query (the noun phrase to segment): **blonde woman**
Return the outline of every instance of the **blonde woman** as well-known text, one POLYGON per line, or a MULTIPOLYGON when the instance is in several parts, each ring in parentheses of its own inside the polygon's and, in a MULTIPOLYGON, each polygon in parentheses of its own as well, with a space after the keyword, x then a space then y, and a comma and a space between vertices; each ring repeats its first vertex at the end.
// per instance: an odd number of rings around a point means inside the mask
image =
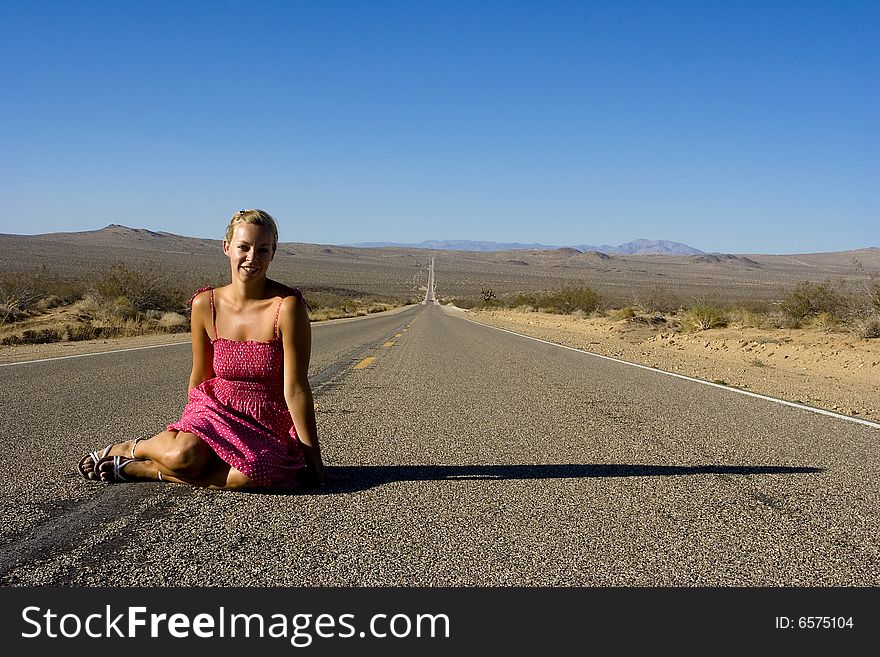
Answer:
POLYGON ((191 317, 193 365, 189 381, 189 399, 180 419, 154 437, 113 444, 84 456, 77 469, 86 480, 106 482, 157 480, 221 489, 266 488, 293 488, 304 482, 324 484, 326 477, 318 440, 313 399, 307 375, 311 348, 311 332, 307 307, 300 292, 266 277, 277 247, 278 231, 275 219, 260 209, 237 211, 227 228, 222 248, 230 263, 231 284, 217 288, 202 288, 191 298, 191 317))

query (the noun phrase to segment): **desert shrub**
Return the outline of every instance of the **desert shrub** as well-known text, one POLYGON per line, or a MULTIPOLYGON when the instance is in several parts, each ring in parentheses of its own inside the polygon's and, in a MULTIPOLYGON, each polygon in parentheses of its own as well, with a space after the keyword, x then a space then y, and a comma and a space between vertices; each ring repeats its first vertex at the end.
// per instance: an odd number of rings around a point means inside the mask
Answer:
POLYGON ((33 344, 41 344, 60 341, 64 338, 63 332, 53 328, 44 328, 42 329, 29 329, 24 331, 20 334, 7 336, 2 340, 2 345, 33 344))
POLYGON ((632 300, 633 304, 644 312, 651 314, 654 313, 672 313, 684 305, 682 301, 678 296, 661 286, 655 286, 651 290, 634 294, 632 300))
POLYGON ((165 312, 158 318, 157 323, 162 330, 170 333, 185 332, 189 330, 189 323, 186 317, 180 313, 172 312, 165 312))
POLYGON ((783 312, 797 322, 802 322, 809 317, 825 313, 839 319, 847 307, 847 300, 840 287, 835 289, 829 280, 819 284, 808 281, 803 281, 797 285, 791 293, 782 301, 780 308, 783 312))
POLYGON ((649 316, 643 315, 635 315, 626 319, 626 322, 657 326, 663 324, 669 325, 668 319, 661 315, 653 315, 649 316))
POLYGON ((113 315, 127 319, 135 318, 149 310, 168 311, 176 311, 184 308, 187 295, 174 286, 166 274, 155 267, 149 266, 138 269, 133 269, 121 263, 115 263, 99 274, 90 286, 92 295, 113 315))
POLYGON ((560 314, 570 314, 577 310, 590 313, 597 309, 599 302, 599 296, 597 292, 588 286, 565 286, 556 291, 543 295, 540 300, 540 305, 550 312, 560 314))
POLYGON ((862 282, 858 289, 847 298, 849 302, 846 311, 847 319, 850 324, 857 327, 863 320, 872 317, 880 317, 880 279, 876 275, 862 282))
POLYGON ((761 328, 768 322, 767 313, 761 313, 751 309, 743 307, 736 307, 727 312, 728 319, 730 324, 738 328, 761 328))
POLYGON ((764 319, 764 326, 768 328, 779 329, 792 329, 799 328, 802 324, 801 320, 797 320, 787 313, 782 311, 781 309, 775 309, 768 314, 764 319))
POLYGON ((809 324, 811 328, 829 332, 839 329, 841 322, 838 318, 828 312, 821 312, 809 318, 809 324))
POLYGON ((690 331, 699 331, 714 328, 725 327, 728 323, 728 319, 725 312, 719 308, 715 306, 704 304, 697 304, 687 309, 681 317, 681 324, 684 329, 690 331))
POLYGON ((619 309, 614 312, 614 316, 618 318, 623 320, 635 318, 636 314, 635 310, 630 306, 626 306, 619 309))
POLYGON ((90 319, 76 324, 68 324, 65 328, 66 339, 70 341, 78 341, 94 339, 102 337, 106 334, 106 329, 95 325, 90 319))
POLYGON ((0 323, 11 323, 26 317, 32 308, 41 297, 42 291, 37 279, 19 274, 7 275, 0 278, 0 323))
POLYGON ((101 328, 102 333, 102 337, 131 337, 145 334, 144 322, 134 319, 114 318, 108 325, 101 328))
POLYGON ((873 339, 880 338, 880 316, 874 315, 856 321, 854 327, 855 334, 864 339, 873 339))
POLYGON ((538 306, 538 295, 532 292, 519 292, 514 294, 505 296, 502 300, 505 307, 510 308, 534 308, 538 306))
POLYGON ((865 288, 868 304, 873 311, 874 315, 880 317, 880 278, 874 277, 866 284, 865 288))

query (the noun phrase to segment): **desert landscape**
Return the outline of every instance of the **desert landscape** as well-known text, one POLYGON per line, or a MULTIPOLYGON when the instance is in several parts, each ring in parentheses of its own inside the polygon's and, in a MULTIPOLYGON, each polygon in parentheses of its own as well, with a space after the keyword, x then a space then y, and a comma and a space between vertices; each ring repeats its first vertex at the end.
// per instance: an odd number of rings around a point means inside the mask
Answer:
MULTIPOLYGON (((877 292, 880 287, 880 248, 844 252, 791 255, 733 254, 663 255, 615 255, 564 248, 480 252, 281 243, 272 267, 275 278, 302 288, 313 309, 313 321, 368 314, 418 302, 424 297, 428 263, 435 258, 436 297, 453 311, 474 320, 581 349, 867 419, 880 418, 880 325, 877 292), (541 301, 561 289, 590 291, 590 305, 546 312, 541 301), (709 314, 709 319, 689 322, 696 309, 709 314), (789 308, 799 291, 802 308, 789 308)), ((187 340, 186 298, 199 286, 223 283, 226 265, 219 241, 112 225, 96 231, 25 236, 0 234, 0 249, 16 255, 4 264, 0 361, 7 362, 104 349, 187 340)))

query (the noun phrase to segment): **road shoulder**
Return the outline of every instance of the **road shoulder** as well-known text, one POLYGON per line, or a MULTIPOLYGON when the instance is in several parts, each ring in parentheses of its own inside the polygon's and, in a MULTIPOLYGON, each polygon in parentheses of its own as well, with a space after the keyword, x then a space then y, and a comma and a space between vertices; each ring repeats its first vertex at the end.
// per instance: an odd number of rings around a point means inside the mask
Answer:
POLYGON ((678 333, 640 323, 603 317, 589 318, 510 310, 471 311, 445 306, 447 313, 551 342, 674 373, 714 382, 871 421, 880 421, 880 387, 875 383, 880 376, 880 341, 860 339, 848 334, 779 329, 716 329, 694 333, 678 333))

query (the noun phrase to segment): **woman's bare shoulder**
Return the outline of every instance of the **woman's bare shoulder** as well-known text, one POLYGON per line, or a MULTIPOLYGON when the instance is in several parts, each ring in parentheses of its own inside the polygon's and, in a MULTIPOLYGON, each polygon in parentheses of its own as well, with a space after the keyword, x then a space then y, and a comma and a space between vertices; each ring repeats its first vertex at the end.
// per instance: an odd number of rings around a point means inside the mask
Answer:
POLYGON ((215 289, 211 287, 203 287, 196 291, 190 299, 189 304, 192 307, 193 311, 201 311, 206 308, 210 307, 212 301, 211 300, 215 289))
POLYGON ((300 296, 291 294, 283 297, 280 303, 279 314, 279 329, 282 333, 293 332, 298 332, 310 324, 307 307, 300 296))

